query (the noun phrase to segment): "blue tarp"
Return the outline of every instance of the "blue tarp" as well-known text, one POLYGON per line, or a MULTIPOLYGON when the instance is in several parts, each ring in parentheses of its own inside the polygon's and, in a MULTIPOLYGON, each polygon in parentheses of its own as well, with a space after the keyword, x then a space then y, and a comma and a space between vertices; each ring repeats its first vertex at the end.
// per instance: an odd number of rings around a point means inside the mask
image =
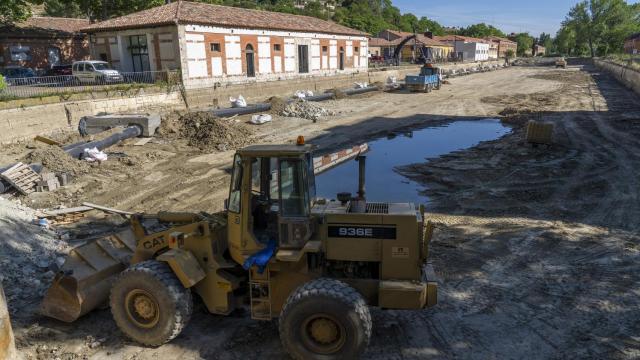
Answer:
POLYGON ((267 264, 274 255, 278 243, 274 240, 270 240, 267 247, 254 254, 245 260, 242 267, 246 270, 248 270, 254 265, 258 266, 258 270, 261 275, 263 273, 267 264))

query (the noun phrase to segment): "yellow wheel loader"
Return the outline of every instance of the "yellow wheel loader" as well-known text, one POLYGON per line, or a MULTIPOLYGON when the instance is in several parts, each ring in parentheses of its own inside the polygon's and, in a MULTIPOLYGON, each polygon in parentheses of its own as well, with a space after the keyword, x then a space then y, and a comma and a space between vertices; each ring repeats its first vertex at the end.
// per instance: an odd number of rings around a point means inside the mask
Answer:
POLYGON ((390 309, 420 309, 437 304, 437 286, 433 269, 427 262, 429 242, 433 227, 424 218, 424 209, 409 203, 375 203, 366 201, 364 181, 365 156, 360 156, 360 185, 356 196, 346 193, 337 194, 337 200, 324 200, 316 197, 312 147, 301 140, 298 145, 257 145, 238 150, 234 158, 229 195, 223 212, 215 214, 164 213, 130 215, 127 227, 114 230, 112 235, 91 241, 72 250, 46 295, 42 305, 42 313, 69 323, 100 305, 109 304, 114 319, 121 331, 135 341, 148 346, 159 346, 178 336, 191 316, 194 296, 199 296, 210 313, 226 315, 241 307, 249 309, 252 318, 258 320, 278 319, 283 348, 295 359, 338 359, 357 358, 365 349, 371 336, 372 324, 368 306, 390 309))

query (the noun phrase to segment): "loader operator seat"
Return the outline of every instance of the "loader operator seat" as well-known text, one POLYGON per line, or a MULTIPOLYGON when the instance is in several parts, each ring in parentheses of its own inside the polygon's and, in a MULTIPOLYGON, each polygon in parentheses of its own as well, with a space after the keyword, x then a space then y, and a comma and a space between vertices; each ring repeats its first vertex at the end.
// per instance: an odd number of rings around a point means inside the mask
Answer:
POLYGON ((277 165, 276 159, 272 158, 256 158, 252 160, 251 181, 252 188, 251 195, 251 213, 253 224, 252 228, 255 238, 261 243, 266 244, 273 240, 277 240, 277 211, 273 214, 273 205, 277 203, 277 178, 275 170, 277 165))

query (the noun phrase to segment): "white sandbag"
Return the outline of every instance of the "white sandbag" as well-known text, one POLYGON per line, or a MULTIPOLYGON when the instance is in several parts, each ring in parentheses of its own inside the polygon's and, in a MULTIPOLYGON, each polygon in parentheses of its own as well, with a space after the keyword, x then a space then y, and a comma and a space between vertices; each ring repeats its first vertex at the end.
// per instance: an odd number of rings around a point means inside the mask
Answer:
POLYGON ((83 159, 89 162, 96 162, 94 161, 102 162, 107 160, 108 158, 107 154, 99 150, 95 147, 90 149, 88 148, 84 149, 84 155, 83 159))
POLYGON ((354 82, 355 86, 357 89, 364 88, 368 87, 368 83, 366 82, 354 82))
POLYGON ((247 107, 247 103, 243 96, 241 95, 239 95, 237 99, 232 97, 229 98, 229 100, 232 106, 232 108, 242 108, 247 107))
POLYGON ((250 123, 258 125, 261 125, 265 123, 273 121, 272 120, 272 116, 268 114, 260 114, 258 115, 253 115, 250 121, 250 123))
POLYGON ((301 99, 303 99, 310 96, 312 96, 315 94, 310 90, 297 90, 294 95, 294 97, 301 99))

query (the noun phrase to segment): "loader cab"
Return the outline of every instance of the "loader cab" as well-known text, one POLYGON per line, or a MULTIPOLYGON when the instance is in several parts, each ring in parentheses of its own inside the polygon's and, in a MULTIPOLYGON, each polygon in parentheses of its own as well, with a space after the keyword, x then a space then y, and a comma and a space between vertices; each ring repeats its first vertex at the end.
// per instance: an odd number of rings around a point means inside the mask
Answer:
POLYGON ((316 199, 315 180, 313 169, 313 160, 311 154, 313 147, 309 145, 255 145, 238 150, 234 158, 229 197, 227 202, 228 218, 228 236, 229 250, 233 259, 242 264, 246 258, 269 246, 285 249, 301 249, 312 235, 311 208, 316 199))

